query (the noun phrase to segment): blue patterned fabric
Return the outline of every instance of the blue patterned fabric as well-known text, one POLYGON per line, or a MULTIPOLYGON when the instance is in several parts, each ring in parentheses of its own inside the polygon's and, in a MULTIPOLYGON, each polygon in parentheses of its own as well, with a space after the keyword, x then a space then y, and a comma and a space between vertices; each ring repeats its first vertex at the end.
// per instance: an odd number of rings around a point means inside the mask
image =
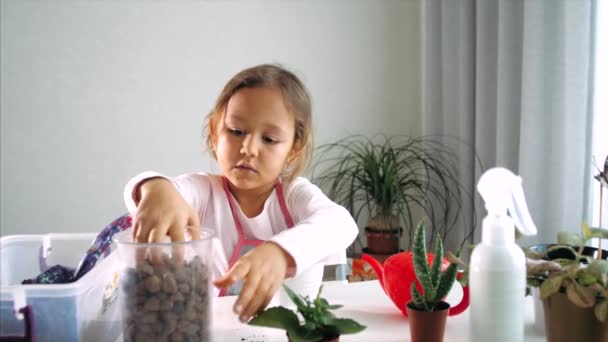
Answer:
POLYGON ((129 214, 125 214, 113 221, 102 230, 98 235, 79 263, 76 269, 71 268, 60 265, 55 265, 34 278, 22 281, 22 284, 61 284, 75 282, 91 270, 104 253, 109 252, 109 248, 112 242, 112 238, 115 234, 123 231, 131 227, 132 223, 132 219, 129 214))

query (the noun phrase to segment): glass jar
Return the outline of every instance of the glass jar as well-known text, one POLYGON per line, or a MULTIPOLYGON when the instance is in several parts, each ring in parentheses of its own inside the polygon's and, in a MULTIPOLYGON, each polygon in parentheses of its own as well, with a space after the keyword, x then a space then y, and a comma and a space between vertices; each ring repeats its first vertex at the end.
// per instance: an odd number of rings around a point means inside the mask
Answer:
POLYGON ((119 234, 114 238, 122 264, 119 279, 119 297, 121 308, 124 341, 209 341, 211 320, 211 278, 210 269, 213 244, 212 245, 213 234, 211 230, 200 229, 200 239, 181 242, 172 242, 168 239, 161 243, 134 243, 130 230, 119 234))

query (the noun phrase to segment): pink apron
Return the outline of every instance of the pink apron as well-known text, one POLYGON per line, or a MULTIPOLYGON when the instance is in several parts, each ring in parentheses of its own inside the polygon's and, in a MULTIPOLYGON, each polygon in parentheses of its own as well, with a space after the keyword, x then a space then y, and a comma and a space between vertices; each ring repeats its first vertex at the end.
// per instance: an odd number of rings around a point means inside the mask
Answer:
MULTIPOLYGON (((237 216, 236 207, 231 193, 230 192, 226 178, 222 176, 223 187, 229 202, 232 215, 238 234, 238 241, 233 253, 229 262, 229 269, 233 266, 240 257, 252 249, 264 242, 264 240, 250 239, 246 239, 244 235, 241 223, 237 216)), ((294 222, 287 208, 284 197, 282 185, 279 180, 277 181, 275 187, 280 207, 285 219, 288 228, 292 228, 294 226, 294 222)), ((240 281, 227 288, 222 288, 218 296, 233 295, 238 295, 242 287, 242 281, 240 281)))

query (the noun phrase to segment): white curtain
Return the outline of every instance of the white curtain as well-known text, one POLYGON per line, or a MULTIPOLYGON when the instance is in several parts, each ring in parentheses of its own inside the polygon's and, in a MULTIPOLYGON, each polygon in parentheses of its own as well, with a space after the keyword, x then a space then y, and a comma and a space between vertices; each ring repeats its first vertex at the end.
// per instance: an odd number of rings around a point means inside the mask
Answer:
MULTIPOLYGON (((539 231, 537 237, 520 239, 520 244, 554 242, 559 230, 580 231, 582 221, 589 221, 588 189, 593 171, 591 167, 592 95, 593 20, 594 0, 421 0, 421 35, 422 133, 456 137, 473 146, 482 163, 482 167, 476 166, 472 149, 460 148, 462 182, 472 190, 483 171, 494 166, 503 166, 521 176, 529 208, 539 231)), ((475 201, 468 204, 469 223, 474 205, 479 219, 486 214, 475 188, 475 201)), ((447 244, 453 247, 468 229, 462 226, 462 234, 449 237, 447 244)), ((473 243, 480 242, 481 224, 479 220, 473 243)))

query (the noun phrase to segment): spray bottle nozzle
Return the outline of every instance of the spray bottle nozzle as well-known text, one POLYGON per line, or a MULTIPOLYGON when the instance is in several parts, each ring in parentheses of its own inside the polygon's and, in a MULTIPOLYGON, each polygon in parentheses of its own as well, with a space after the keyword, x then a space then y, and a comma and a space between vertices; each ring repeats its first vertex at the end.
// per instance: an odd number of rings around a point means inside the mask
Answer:
POLYGON ((498 167, 487 170, 481 177, 477 186, 479 192, 484 200, 488 215, 505 216, 508 212, 511 216, 517 228, 525 235, 535 235, 537 230, 535 225, 529 213, 521 183, 521 177, 515 175, 509 169, 498 167))

